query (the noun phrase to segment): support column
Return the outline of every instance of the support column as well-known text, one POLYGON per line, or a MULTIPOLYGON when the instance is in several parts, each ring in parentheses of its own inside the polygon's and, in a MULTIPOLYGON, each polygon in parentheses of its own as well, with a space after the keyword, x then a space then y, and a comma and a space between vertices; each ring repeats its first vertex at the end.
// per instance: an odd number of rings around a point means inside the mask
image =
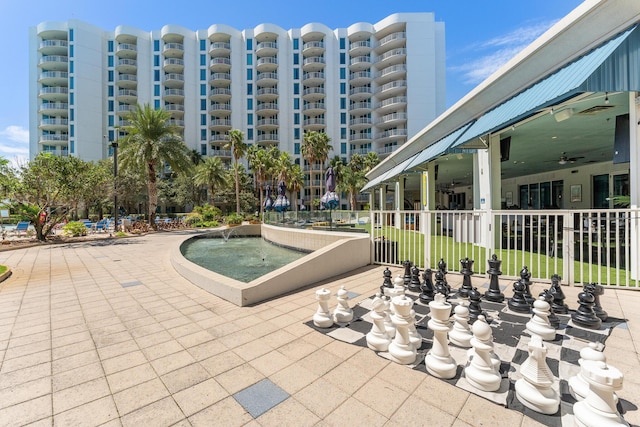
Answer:
POLYGON ((422 172, 421 183, 421 201, 422 209, 425 211, 435 210, 436 206, 435 197, 436 193, 435 180, 435 163, 431 162, 427 164, 427 171, 422 172))
POLYGON ((630 250, 630 256, 631 260, 628 264, 631 268, 631 278, 635 280, 640 280, 640 246, 639 242, 640 236, 640 219, 638 219, 640 206, 640 123, 640 97, 637 92, 629 92, 630 154, 630 208, 636 211, 631 216, 630 229, 630 241, 631 245, 630 250))
POLYGON ((499 236, 495 231, 493 211, 501 208, 501 177, 500 154, 500 144, 499 135, 491 135, 488 140, 489 146, 487 149, 480 149, 473 155, 474 163, 474 209, 480 211, 483 219, 482 221, 480 241, 482 246, 486 247, 492 253, 497 245, 495 241, 499 236))
POLYGON ((402 213, 399 211, 402 211, 404 206, 404 183, 405 177, 399 176, 395 184, 395 222, 396 228, 401 229, 403 228, 402 221, 402 213))

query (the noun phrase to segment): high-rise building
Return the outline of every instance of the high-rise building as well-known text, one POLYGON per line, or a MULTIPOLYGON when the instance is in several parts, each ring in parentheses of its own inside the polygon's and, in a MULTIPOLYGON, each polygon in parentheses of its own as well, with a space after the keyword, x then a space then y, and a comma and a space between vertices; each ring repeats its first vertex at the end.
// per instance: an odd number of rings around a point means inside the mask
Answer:
POLYGON ((46 152, 95 160, 107 157, 118 126, 126 125, 125 116, 138 104, 147 104, 170 111, 172 122, 181 129, 186 145, 206 156, 214 155, 230 162, 231 153, 223 148, 230 129, 242 129, 247 143, 265 146, 277 146, 302 164, 300 149, 304 132, 313 130, 326 132, 331 139, 331 157, 338 155, 346 159, 353 153, 377 152, 382 158, 401 145, 445 109, 445 62, 444 23, 435 21, 433 13, 401 13, 388 16, 376 24, 356 23, 347 28, 331 29, 322 24, 312 23, 288 31, 272 24, 263 24, 241 31, 225 25, 213 25, 206 29, 193 31, 172 24, 150 32, 126 26, 107 31, 81 21, 45 22, 30 29, 30 156, 46 152))

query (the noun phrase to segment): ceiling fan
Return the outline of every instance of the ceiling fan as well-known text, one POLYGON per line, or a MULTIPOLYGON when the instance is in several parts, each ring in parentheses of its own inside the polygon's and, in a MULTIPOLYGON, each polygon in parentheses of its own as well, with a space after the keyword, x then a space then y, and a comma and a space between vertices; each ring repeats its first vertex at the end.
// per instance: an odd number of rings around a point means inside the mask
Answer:
POLYGON ((566 152, 562 152, 557 164, 564 165, 568 163, 573 163, 578 160, 584 158, 584 156, 568 157, 566 154, 566 152))

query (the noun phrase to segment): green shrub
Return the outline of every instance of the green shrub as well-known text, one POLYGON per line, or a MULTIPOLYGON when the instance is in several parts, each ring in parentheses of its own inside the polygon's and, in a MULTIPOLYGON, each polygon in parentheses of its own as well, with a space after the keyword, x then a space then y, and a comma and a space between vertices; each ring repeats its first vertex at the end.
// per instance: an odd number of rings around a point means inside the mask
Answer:
POLYGON ((83 236, 87 234, 87 228, 83 222, 73 221, 66 224, 62 227, 64 235, 74 237, 83 236))
POLYGON ((192 212, 188 214, 187 215, 184 221, 187 226, 196 226, 196 224, 200 223, 204 220, 201 214, 197 212, 192 212))
POLYGON ((202 221, 198 223, 197 223, 193 226, 200 228, 214 228, 219 226, 219 225, 218 221, 214 221, 216 220, 212 221, 202 221))
POLYGON ((208 205, 210 204, 206 204, 202 206, 198 206, 194 207, 193 212, 197 213, 201 215, 203 221, 212 221, 221 217, 221 210, 214 206, 208 205))
POLYGON ((244 219, 242 215, 235 213, 231 213, 225 218, 225 222, 230 225, 237 225, 242 224, 242 223, 244 219))

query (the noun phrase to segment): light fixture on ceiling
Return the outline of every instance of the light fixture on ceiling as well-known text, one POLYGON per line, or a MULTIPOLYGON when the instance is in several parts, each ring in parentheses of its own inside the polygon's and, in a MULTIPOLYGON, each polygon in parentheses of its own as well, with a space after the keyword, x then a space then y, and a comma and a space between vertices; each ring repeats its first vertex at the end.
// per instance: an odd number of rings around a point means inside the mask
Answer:
POLYGON ((568 162, 567 161, 566 157, 561 157, 559 161, 558 160, 558 164, 563 165, 564 165, 568 162))
POLYGON ((607 106, 609 103, 608 92, 605 92, 605 97, 604 102, 607 106))
POLYGON ((574 113, 574 112, 573 108, 566 108, 564 109, 554 113, 554 117, 557 122, 560 122, 568 119, 572 117, 574 113))

